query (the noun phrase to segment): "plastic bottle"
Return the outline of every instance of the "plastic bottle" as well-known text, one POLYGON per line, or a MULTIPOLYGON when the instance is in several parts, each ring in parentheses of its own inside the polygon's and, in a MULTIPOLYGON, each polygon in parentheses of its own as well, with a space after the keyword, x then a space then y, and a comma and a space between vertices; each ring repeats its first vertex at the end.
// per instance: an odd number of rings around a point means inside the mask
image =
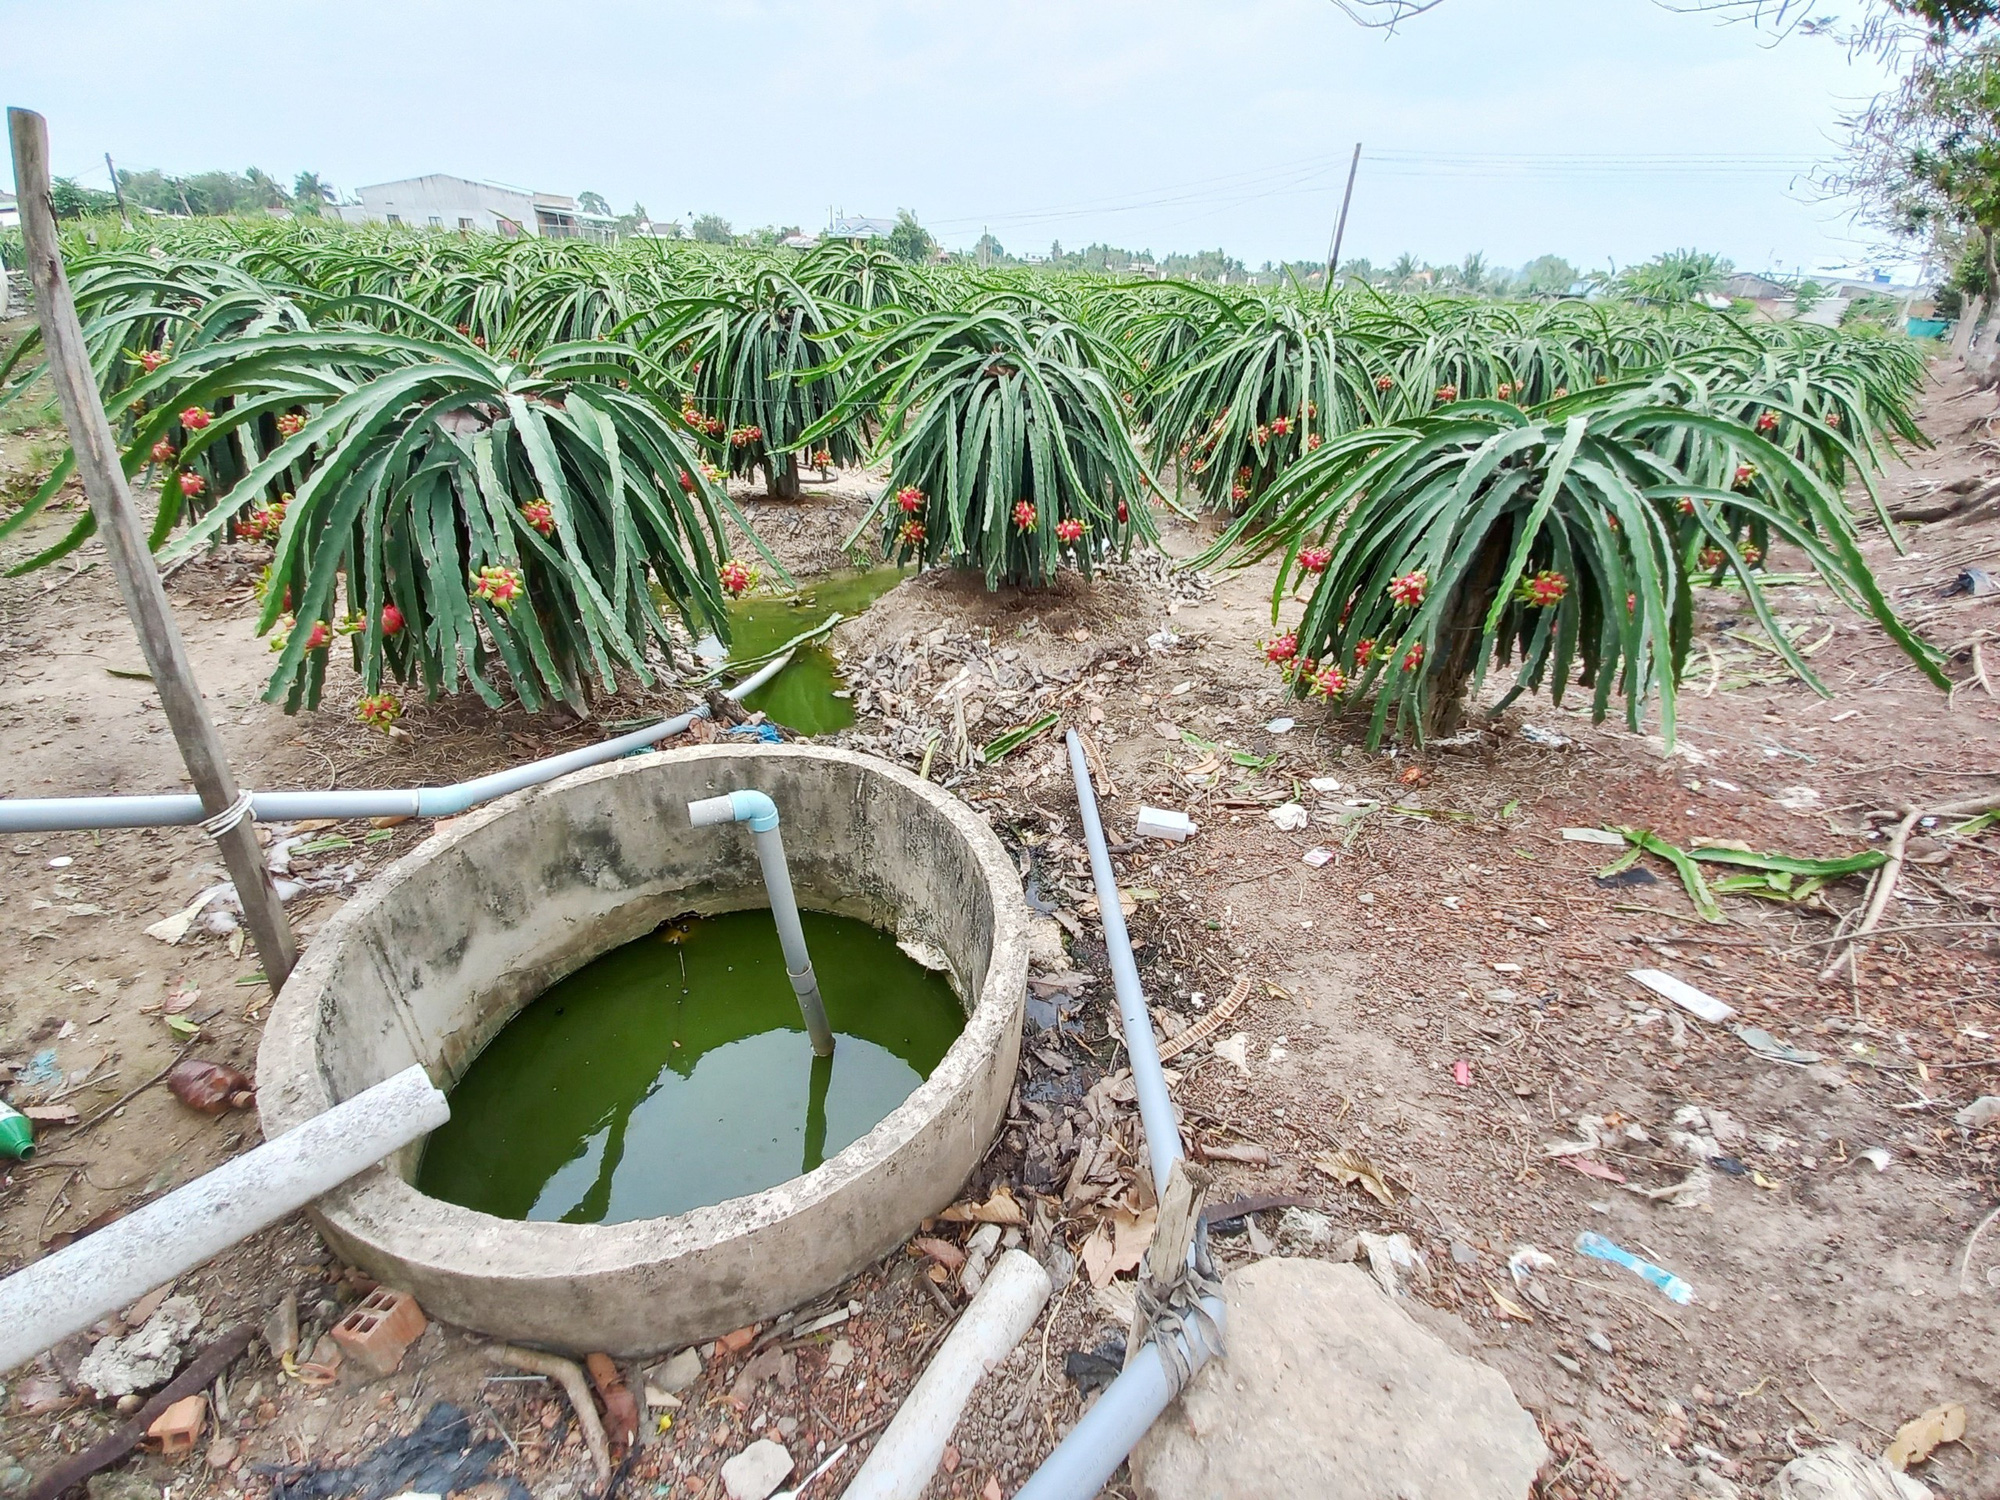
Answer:
POLYGON ((1694 1291, 1689 1284, 1676 1275, 1635 1255, 1595 1232, 1585 1231, 1577 1237, 1574 1247, 1578 1253, 1625 1267, 1646 1280, 1677 1304, 1686 1305, 1694 1301, 1694 1291))
POLYGON ((24 1160, 32 1158, 35 1152, 33 1125, 22 1113, 0 1102, 0 1156, 24 1160))

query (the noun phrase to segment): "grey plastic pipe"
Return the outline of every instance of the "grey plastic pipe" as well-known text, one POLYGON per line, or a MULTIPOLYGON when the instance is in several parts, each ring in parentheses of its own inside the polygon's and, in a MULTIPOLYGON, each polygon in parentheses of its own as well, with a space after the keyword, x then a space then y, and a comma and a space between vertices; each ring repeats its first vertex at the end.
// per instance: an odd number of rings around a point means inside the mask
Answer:
POLYGON ((314 1200, 450 1118, 448 1103, 421 1066, 412 1066, 176 1190, 0 1281, 0 1374, 32 1357, 314 1200))
MULTIPOLYGON (((1155 1183, 1163 1188, 1182 1149, 1177 1120, 1153 1038, 1151 1018, 1133 956, 1085 754, 1076 731, 1067 734, 1067 744, 1117 998, 1155 1183)), ((1178 1393, 1156 1339, 1144 1344, 1016 1496, 1014 1500, 1091 1500, 1178 1393)), ((1210 1342, 1198 1319, 1188 1319, 1185 1333, 1173 1335, 1182 1361, 1191 1372, 1222 1351, 1210 1342)), ((1227 1310, 1219 1297, 1201 1299, 1219 1338, 1227 1310)))
POLYGON ((777 808, 767 793, 741 789, 718 797, 697 800, 687 804, 691 827, 699 827, 738 822, 747 823, 755 837, 760 864, 789 979, 796 996, 815 1052, 820 1058, 833 1055, 834 1040, 805 941, 781 835, 777 808))
MULTIPOLYGON (((250 815, 262 821, 294 821, 308 818, 445 817, 457 815, 476 805, 636 751, 686 731, 696 719, 709 717, 706 705, 623 736, 457 784, 424 788, 253 793, 250 815)), ((0 800, 0 834, 107 828, 192 825, 208 816, 198 796, 190 794, 0 800)), ((769 682, 791 659, 787 651, 724 694, 738 701, 769 682)))
POLYGON ((1183 1155, 1177 1119, 1154 1040, 1151 1017, 1133 954, 1085 755, 1076 731, 1067 733, 1068 750, 1111 969, 1156 1191, 1164 1191, 1173 1163, 1183 1155))

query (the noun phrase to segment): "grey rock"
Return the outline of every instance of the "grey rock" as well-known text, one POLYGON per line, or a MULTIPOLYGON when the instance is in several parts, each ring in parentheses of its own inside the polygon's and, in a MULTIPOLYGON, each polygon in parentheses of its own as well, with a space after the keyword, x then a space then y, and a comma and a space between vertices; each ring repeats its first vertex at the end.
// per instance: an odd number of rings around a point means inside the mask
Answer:
POLYGON ((1228 1356, 1205 1367, 1131 1454, 1132 1475, 1141 1500, 1378 1500, 1385 1496, 1422 1496, 1424 1500, 1523 1500, 1548 1453, 1536 1426, 1497 1371, 1454 1351, 1378 1290, 1370 1275, 1355 1266, 1275 1257, 1242 1267, 1225 1278, 1228 1356))
POLYGON ((700 1376, 703 1366, 699 1353, 693 1347, 682 1350, 666 1361, 647 1370, 645 1376, 645 1384, 667 1394, 677 1394, 692 1385, 700 1376))
POLYGON ((1975 1129, 2000 1118, 2000 1096, 1989 1095, 1981 1097, 1959 1110, 1955 1116, 1956 1124, 1969 1129, 1975 1129))
POLYGON ((1610 1355, 1614 1353, 1614 1347, 1611 1341, 1601 1330, 1591 1329, 1586 1333, 1586 1339, 1589 1344, 1603 1354, 1610 1355))
POLYGON ((192 1297, 178 1296, 166 1299, 139 1330, 123 1338, 101 1338, 77 1369, 77 1383, 87 1387, 103 1398, 113 1398, 151 1389, 165 1383, 179 1367, 182 1349, 202 1322, 199 1305, 192 1297))
POLYGON ((760 1439, 723 1464, 721 1472, 725 1491, 730 1500, 766 1500, 792 1470, 794 1461, 783 1445, 769 1439, 760 1439))

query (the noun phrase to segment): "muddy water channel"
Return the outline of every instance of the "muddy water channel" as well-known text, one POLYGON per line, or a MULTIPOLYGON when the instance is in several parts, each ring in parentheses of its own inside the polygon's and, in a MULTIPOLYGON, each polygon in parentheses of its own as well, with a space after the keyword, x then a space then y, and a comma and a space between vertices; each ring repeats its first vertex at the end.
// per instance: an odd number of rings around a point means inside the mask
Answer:
MULTIPOLYGON (((756 595, 731 604, 730 661, 752 663, 837 613, 849 619, 862 613, 879 597, 910 574, 893 566, 825 574, 811 580, 793 595, 756 595)), ((832 654, 821 640, 802 645, 790 665, 769 685, 746 700, 746 706, 801 734, 816 735, 843 729, 854 723, 854 714, 832 654)))

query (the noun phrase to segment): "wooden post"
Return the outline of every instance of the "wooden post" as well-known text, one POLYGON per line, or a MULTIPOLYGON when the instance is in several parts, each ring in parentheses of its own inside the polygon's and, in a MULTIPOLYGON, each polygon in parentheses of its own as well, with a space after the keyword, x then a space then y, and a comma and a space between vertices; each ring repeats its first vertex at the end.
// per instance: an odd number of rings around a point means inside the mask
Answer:
POLYGON ((77 459, 77 468, 165 713, 194 786, 212 820, 224 826, 214 835, 234 884, 271 988, 277 991, 297 961, 293 937, 255 835, 215 727, 208 716, 124 477, 120 455, 103 408, 62 262, 51 201, 46 123, 38 113, 16 108, 9 111, 18 200, 27 264, 49 367, 77 459))

